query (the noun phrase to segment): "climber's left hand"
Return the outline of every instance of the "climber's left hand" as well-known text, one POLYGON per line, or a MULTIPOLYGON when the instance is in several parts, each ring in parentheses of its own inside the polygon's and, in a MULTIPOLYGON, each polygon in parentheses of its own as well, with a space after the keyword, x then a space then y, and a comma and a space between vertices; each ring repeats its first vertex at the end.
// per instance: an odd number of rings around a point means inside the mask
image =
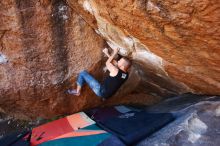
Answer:
POLYGON ((119 48, 113 48, 114 53, 118 53, 119 52, 119 48))

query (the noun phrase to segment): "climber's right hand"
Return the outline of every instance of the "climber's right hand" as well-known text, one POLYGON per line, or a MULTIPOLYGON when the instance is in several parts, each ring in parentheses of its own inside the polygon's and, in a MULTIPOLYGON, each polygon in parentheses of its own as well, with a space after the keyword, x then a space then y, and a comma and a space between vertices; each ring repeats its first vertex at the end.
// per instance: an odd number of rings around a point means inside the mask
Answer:
POLYGON ((109 49, 105 48, 103 49, 103 53, 107 55, 108 54, 108 50, 109 49))

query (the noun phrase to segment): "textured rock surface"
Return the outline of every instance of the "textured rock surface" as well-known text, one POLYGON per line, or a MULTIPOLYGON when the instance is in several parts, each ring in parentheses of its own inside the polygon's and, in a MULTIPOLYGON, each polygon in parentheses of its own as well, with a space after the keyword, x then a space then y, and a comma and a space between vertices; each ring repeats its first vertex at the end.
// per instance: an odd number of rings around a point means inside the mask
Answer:
MULTIPOLYGON (((2 112, 10 113, 20 118, 25 118, 30 117, 35 118, 40 116, 49 118, 58 115, 68 114, 79 111, 86 108, 90 108, 98 105, 103 104, 91 91, 87 86, 80 97, 74 97, 64 93, 66 89, 70 88, 75 81, 77 75, 81 70, 85 69, 89 71, 101 81, 103 74, 102 70, 103 64, 102 48, 107 45, 104 40, 74 11, 62 0, 43 1, 27 0, 4 0, 0 2, 0 92, 0 107, 2 112)), ((121 99, 116 97, 110 100, 107 104, 131 103, 129 102, 152 104, 161 99, 158 97, 148 96, 142 92, 142 96, 137 97, 132 95, 121 99)), ((132 89, 139 84, 140 78, 136 71, 132 71, 131 78, 129 82, 133 84, 132 89)), ((125 90, 121 90, 118 96, 125 94, 129 89, 128 85, 125 90)))
POLYGON ((72 99, 64 94, 67 87, 71 85, 71 77, 74 79, 77 74, 83 69, 94 70, 94 66, 99 66, 101 59, 101 50, 105 43, 82 18, 69 8, 64 2, 57 0, 50 1, 10 0, 4 0, 0 2, 0 35, 1 37, 0 42, 1 46, 0 51, 7 59, 9 63, 0 63, 0 102, 1 108, 7 112, 13 112, 15 115, 21 113, 31 117, 42 116, 49 116, 64 113, 72 112, 80 109, 86 105, 85 99, 78 100, 72 99))
POLYGON ((219 65, 220 51, 219 52, 220 42, 220 5, 218 0, 204 0, 200 1, 196 0, 178 1, 170 0, 166 1, 154 0, 125 0, 121 1, 109 0, 41 0, 37 1, 33 0, 1 0, 0 5, 0 106, 3 112, 12 112, 17 115, 21 114, 26 117, 36 117, 38 116, 49 117, 62 114, 67 114, 102 104, 100 100, 86 87, 81 97, 72 97, 63 93, 75 80, 78 73, 83 69, 87 69, 99 79, 102 79, 103 75, 102 69, 104 60, 100 50, 106 45, 105 40, 110 47, 119 47, 122 55, 128 56, 134 60, 134 66, 131 72, 131 76, 129 80, 116 96, 107 101, 104 105, 119 104, 119 103, 152 104, 159 101, 162 97, 166 97, 187 92, 191 92, 205 94, 220 94, 220 69, 219 65))
POLYGON ((219 145, 220 141, 219 129, 220 129, 219 119, 220 97, 214 96, 210 97, 190 95, 183 95, 166 101, 147 109, 151 112, 170 112, 176 115, 176 119, 168 125, 164 127, 157 132, 148 137, 136 146, 156 146, 160 145, 171 146, 214 146, 219 145), (173 104, 177 102, 179 104, 173 104))
POLYGON ((200 1, 196 0, 177 1, 171 0, 164 1, 158 0, 125 0, 121 1, 109 0, 78 0, 78 4, 75 0, 68 0, 70 6, 80 13, 88 23, 96 29, 96 32, 105 38, 110 46, 116 46, 121 48, 121 54, 129 56, 143 66, 141 67, 145 69, 142 75, 145 87, 151 88, 158 93, 174 93, 191 92, 207 94, 220 94, 220 64, 219 60, 220 56, 220 31, 220 1, 216 0, 204 0, 200 1))

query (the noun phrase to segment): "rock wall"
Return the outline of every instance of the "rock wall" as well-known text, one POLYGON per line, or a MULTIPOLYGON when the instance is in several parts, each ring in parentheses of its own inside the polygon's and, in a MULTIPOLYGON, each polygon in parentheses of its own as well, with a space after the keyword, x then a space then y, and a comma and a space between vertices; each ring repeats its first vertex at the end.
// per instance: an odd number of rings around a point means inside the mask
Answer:
POLYGON ((159 97, 155 98, 146 94, 137 98, 136 96, 125 97, 120 99, 116 97, 126 94, 126 91, 130 91, 129 84, 132 83, 136 86, 140 83, 140 78, 134 68, 127 88, 122 89, 118 95, 107 103, 102 103, 100 99, 96 97, 92 91, 86 86, 81 96, 77 97, 72 96, 65 93, 67 89, 75 86, 75 81, 77 76, 80 71, 86 69, 101 81, 103 77, 103 69, 104 59, 102 53, 102 49, 106 46, 106 42, 93 30, 91 26, 64 1, 60 0, 43 1, 27 0, 4 0, 0 2, 0 71, 0 111, 11 114, 19 118, 38 118, 36 117, 50 118, 59 115, 68 114, 103 104, 135 103, 142 103, 151 104, 159 100, 159 97))
POLYGON ((86 69, 92 72, 96 69, 95 66, 99 66, 102 58, 101 49, 104 47, 105 43, 102 38, 98 36, 88 24, 78 15, 67 6, 65 2, 57 0, 49 1, 21 0, 4 0, 0 2, 1 11, 0 9, 0 51, 7 61, 2 61, 0 65, 0 107, 6 112, 11 112, 14 114, 21 114, 30 117, 45 116, 53 116, 79 110, 87 104, 83 100, 76 102, 70 102, 72 97, 67 96, 64 92, 73 82, 76 76, 81 70, 86 69))
POLYGON ((121 1, 109 0, 77 0, 79 1, 68 0, 69 5, 76 11, 81 14, 84 18, 107 42, 112 47, 119 47, 121 55, 129 56, 139 64, 143 70, 142 75, 145 87, 154 89, 155 93, 176 93, 191 92, 203 94, 220 94, 220 74, 219 70, 220 64, 219 60, 220 56, 220 34, 219 30, 220 26, 220 2, 217 0, 204 0, 200 1, 196 0, 177 1, 171 0, 166 1, 156 0, 125 0, 121 1))
POLYGON ((37 1, 33 0, 1 0, 0 5, 0 105, 2 112, 12 113, 20 118, 52 117, 56 115, 68 114, 103 104, 108 105, 124 103, 140 104, 152 104, 159 101, 163 97, 167 97, 187 92, 191 92, 201 94, 220 94, 220 68, 219 63, 220 53, 219 49, 220 35, 219 31, 220 29, 220 4, 218 0, 199 0, 176 1, 170 0, 166 1, 154 0, 125 0, 121 1, 109 0, 41 0, 37 1), (103 103, 86 87, 80 97, 76 97, 70 96, 64 93, 66 89, 72 86, 75 81, 77 74, 84 69, 88 70, 100 80, 105 76, 102 70, 105 60, 102 55, 101 50, 107 46, 120 48, 120 54, 132 58, 134 63, 129 80, 114 97, 103 103))

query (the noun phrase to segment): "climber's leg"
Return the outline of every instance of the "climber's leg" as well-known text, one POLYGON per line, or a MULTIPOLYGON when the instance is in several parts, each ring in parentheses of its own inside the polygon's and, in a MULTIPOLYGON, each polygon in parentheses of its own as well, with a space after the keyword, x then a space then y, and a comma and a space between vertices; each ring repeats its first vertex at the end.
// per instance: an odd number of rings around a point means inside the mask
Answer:
MULTIPOLYGON (((85 71, 81 71, 78 76, 77 81, 77 85, 81 87, 85 84, 85 79, 87 75, 88 77, 88 72, 84 70, 85 71)), ((80 88, 79 87, 79 89, 80 89, 80 88)))
POLYGON ((71 89, 67 90, 67 93, 74 95, 75 95, 79 96, 81 91, 82 86, 85 84, 85 79, 84 79, 87 73, 86 71, 81 71, 78 76, 77 81, 77 88, 75 89, 71 89))
MULTIPOLYGON (((100 88, 101 90, 101 84, 91 75, 86 71, 83 71, 82 75, 84 80, 82 81, 84 81, 83 84, 85 81, 94 92, 97 96, 101 97, 100 88)), ((77 81, 77 84, 82 87, 80 81, 81 80, 77 81)))
POLYGON ((92 75, 91 75, 86 71, 85 70, 81 72, 80 73, 77 80, 77 88, 76 90, 72 90, 69 92, 68 90, 68 93, 76 95, 80 95, 81 89, 85 83, 86 82, 89 86, 95 93, 97 96, 101 97, 101 91, 100 93, 101 85, 92 75))

